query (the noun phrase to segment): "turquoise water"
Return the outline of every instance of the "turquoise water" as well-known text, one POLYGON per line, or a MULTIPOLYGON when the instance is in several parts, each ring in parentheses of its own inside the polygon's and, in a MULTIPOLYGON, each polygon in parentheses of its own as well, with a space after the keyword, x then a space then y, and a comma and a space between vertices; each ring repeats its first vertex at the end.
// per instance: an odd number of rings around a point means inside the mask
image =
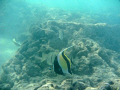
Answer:
POLYGON ((120 11, 119 13, 120 7, 120 1, 118 0, 56 0, 58 1, 54 0, 33 0, 35 1, 31 0, 27 0, 25 1, 33 4, 42 4, 50 8, 57 8, 62 9, 68 12, 78 12, 83 13, 94 16, 96 14, 100 16, 99 20, 101 21, 99 22, 106 22, 110 24, 120 23, 119 19, 120 17, 120 11), (107 18, 105 17, 103 16, 107 16, 107 18))
MULTIPOLYGON (((8 41, 12 40, 14 38, 22 32, 27 32, 29 25, 30 24, 36 21, 33 19, 34 15, 33 14, 31 15, 29 14, 31 9, 29 5, 37 6, 37 5, 41 4, 49 8, 53 8, 65 10, 67 12, 76 13, 80 12, 79 13, 90 15, 90 18, 94 18, 94 15, 98 15, 100 17, 96 18, 98 21, 99 22, 111 24, 120 24, 120 1, 118 0, 11 0, 13 1, 5 0, 1 0, 0 3, 0 9, 1 7, 0 14, 0 38, 4 40, 4 38, 9 40, 5 43, 5 48, 7 43, 8 45, 8 41)), ((2 44, 0 45, 3 49, 4 47, 4 45, 2 44)), ((2 57, 7 57, 2 54, 1 53, 2 57)), ((14 51, 14 49, 12 46, 10 49, 12 48, 14 51)), ((3 60, 2 58, 2 61, 4 61, 7 59, 3 60)), ((40 7, 38 10, 41 9, 40 7)), ((7 56, 9 56, 8 54, 7 56)), ((8 48, 9 50, 9 47, 8 48)))
MULTIPOLYGON (((86 56, 86 61, 89 60, 83 68, 91 67, 81 74, 78 73, 78 75, 84 76, 88 70, 92 76, 93 72, 89 71, 94 63, 99 66, 99 64, 104 63, 95 61, 96 59, 100 61, 102 60, 106 62, 108 66, 105 64, 108 69, 104 68, 109 71, 113 73, 108 77, 110 78, 115 75, 119 77, 119 68, 120 50, 119 45, 120 47, 120 0, 0 0, 0 74, 2 70, 1 71, 2 64, 6 71, 9 70, 9 64, 11 68, 10 73, 12 72, 11 77, 13 76, 14 70, 17 78, 16 82, 21 78, 31 78, 21 74, 27 73, 33 77, 40 76, 39 71, 43 68, 41 72, 46 74, 48 66, 44 62, 47 58, 47 62, 51 63, 50 58, 51 59, 63 49, 73 44, 77 44, 84 43, 83 46, 81 45, 82 48, 78 47, 72 51, 71 51, 74 56, 74 60, 78 60, 78 64, 82 64, 80 63, 77 57, 81 60, 81 56, 83 61, 86 56), (112 72, 111 68, 118 69, 118 72, 112 72), (87 55, 89 50, 91 51, 88 56, 91 55, 91 56, 87 58, 87 55), (96 56, 95 57, 90 54, 92 53, 96 56), (31 72, 31 66, 34 72, 31 72), (86 65, 90 62, 91 62, 89 66, 86 65), (93 50, 98 53, 91 52, 93 50), (6 64, 7 61, 11 61, 8 63, 6 64), (87 47, 88 51, 85 51, 87 47), (77 51, 81 51, 78 54, 77 51), (30 54, 26 54, 27 51, 30 54), (38 71, 34 70, 37 68, 38 71), (94 40, 95 42, 91 44, 94 40), (16 67, 18 69, 15 71, 16 67), (101 51, 105 49, 105 51, 101 51), (93 63, 92 61, 93 58, 93 63), (36 65, 31 65, 34 64, 36 65), (8 68, 7 65, 8 64, 8 68), (19 75, 20 74, 20 78, 19 75)), ((73 70, 73 74, 77 72, 77 69, 73 70)), ((105 71, 101 69, 101 73, 105 71)), ((54 73, 50 74, 51 75, 54 73)), ((0 83, 1 85, 1 80, 0 83)), ((4 82, 5 83, 8 81, 4 82)))
POLYGON ((34 3, 36 4, 41 3, 47 6, 48 7, 59 8, 67 11, 76 12, 88 13, 92 14, 96 13, 100 14, 101 13, 105 14, 106 13, 110 13, 114 15, 120 14, 119 13, 120 5, 120 1, 118 0, 56 0, 58 1, 54 0, 33 0, 35 1, 31 0, 26 0, 27 2, 34 3))
MULTIPOLYGON (((5 43, 5 48, 7 43, 8 45, 8 41, 9 41, 16 37, 22 32, 27 32, 28 30, 29 25, 35 22, 36 20, 32 18, 34 18, 34 14, 31 14, 30 16, 30 11, 33 9, 28 7, 30 7, 30 5, 36 6, 40 4, 41 4, 49 8, 53 8, 65 10, 67 12, 76 13, 80 12, 79 13, 83 14, 90 15, 90 18, 95 18, 99 22, 110 24, 120 24, 120 1, 118 0, 11 0, 13 1, 5 0, 1 0, 0 3, 0 9, 1 7, 0 14, 0 38, 4 40, 4 39, 8 39, 9 40, 5 43), (94 15, 97 17, 96 15, 100 16, 97 18, 94 17, 94 15)), ((4 45, 2 44, 0 44, 3 49, 4 47, 4 45)), ((3 57, 7 57, 5 56, 1 54, 2 56, 3 57)), ((10 49, 12 48, 14 51, 14 49, 12 46, 10 49)), ((38 10, 41 9, 40 7, 38 10)), ((91 23, 93 23, 92 21, 91 23)), ((2 61, 4 61, 3 59, 2 61)), ((8 48, 9 50, 9 47, 8 48)))

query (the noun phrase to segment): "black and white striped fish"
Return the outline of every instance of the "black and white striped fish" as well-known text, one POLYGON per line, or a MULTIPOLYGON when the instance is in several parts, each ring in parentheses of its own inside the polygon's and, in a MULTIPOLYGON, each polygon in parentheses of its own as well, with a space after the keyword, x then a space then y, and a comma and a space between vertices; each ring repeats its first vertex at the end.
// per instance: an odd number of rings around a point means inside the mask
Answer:
POLYGON ((54 71, 58 74, 64 75, 68 74, 72 74, 71 69, 71 60, 65 55, 65 51, 70 48, 74 46, 69 46, 71 47, 66 48, 59 53, 55 58, 53 65, 53 67, 54 71))

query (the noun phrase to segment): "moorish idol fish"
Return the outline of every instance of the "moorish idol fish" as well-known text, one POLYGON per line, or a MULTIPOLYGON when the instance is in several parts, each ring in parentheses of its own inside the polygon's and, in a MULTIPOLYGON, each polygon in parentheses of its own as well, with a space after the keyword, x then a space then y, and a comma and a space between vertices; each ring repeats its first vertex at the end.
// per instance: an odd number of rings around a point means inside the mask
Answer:
POLYGON ((68 74, 72 74, 71 69, 71 60, 65 55, 65 51, 69 48, 73 47, 74 46, 69 46, 71 47, 66 48, 59 53, 55 58, 53 65, 53 68, 56 73, 59 74, 63 75, 68 74))

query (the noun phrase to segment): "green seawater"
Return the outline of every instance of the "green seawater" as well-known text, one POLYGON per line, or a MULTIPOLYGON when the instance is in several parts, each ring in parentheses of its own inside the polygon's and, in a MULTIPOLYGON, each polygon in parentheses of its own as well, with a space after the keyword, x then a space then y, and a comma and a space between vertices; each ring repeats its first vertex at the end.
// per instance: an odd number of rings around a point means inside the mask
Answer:
MULTIPOLYGON (((93 24, 98 26, 102 24, 103 25, 107 25, 115 28, 113 30, 109 31, 109 29, 105 30, 104 31, 102 27, 94 32, 90 31, 93 33, 88 34, 88 38, 91 37, 91 39, 96 40, 102 46, 106 48, 114 51, 118 53, 119 55, 120 51, 120 39, 119 41, 120 35, 120 28, 116 28, 116 27, 120 27, 120 0, 0 0, 0 73, 2 65, 12 58, 17 52, 20 48, 14 44, 13 39, 16 39, 17 42, 21 44, 27 40, 31 39, 31 33, 34 34, 34 32, 30 31, 33 26, 38 26, 36 25, 43 24, 38 28, 46 28, 48 27, 44 25, 47 25, 49 21, 50 20, 62 22, 62 23, 73 22, 81 23, 85 25, 89 25, 93 24), (93 38, 96 36, 97 38, 93 38), (69 18, 67 16, 68 14, 69 18), (52 12, 49 11, 51 10, 52 12)), ((64 40, 64 34, 62 34, 63 30, 60 35, 60 33, 55 36, 61 37, 61 40, 64 40)), ((84 27, 79 29, 82 31, 84 27)), ((65 48, 67 47, 62 47, 59 49, 65 48)), ((69 36, 67 33, 66 37, 69 36)), ((55 37, 55 39, 53 41, 57 39, 55 37)), ((120 57, 116 58, 119 59, 119 58, 120 57)), ((68 39, 69 40, 72 38, 68 39)))
POLYGON ((35 1, 31 0, 26 0, 26 2, 34 3, 35 4, 40 4, 38 3, 46 5, 47 7, 54 8, 59 8, 67 11, 76 12, 81 12, 85 13, 83 12, 94 13, 110 13, 110 12, 115 14, 118 13, 119 13, 120 5, 120 1, 118 0, 33 0, 35 1))
MULTIPOLYGON (((31 11, 35 12, 34 11, 34 8, 33 11, 31 5, 35 6, 36 7, 40 5, 42 5, 48 8, 54 8, 58 9, 63 10, 69 13, 80 13, 84 15, 88 15, 89 18, 93 18, 96 17, 98 21, 98 22, 103 23, 111 24, 112 25, 116 24, 120 24, 120 1, 118 0, 1 0, 0 3, 0 39, 1 39, 0 46, 1 50, 0 55, 1 57, 5 57, 7 56, 9 58, 1 58, 2 63, 3 62, 10 58, 10 55, 12 55, 6 52, 14 53, 12 51, 13 51, 17 48, 12 47, 8 47, 7 45, 11 39, 11 43, 12 41, 12 39, 17 37, 21 32, 27 32, 27 30, 29 26, 28 24, 33 23, 37 20, 33 19, 35 17, 34 13, 33 15, 30 15, 31 11), (4 50, 6 50, 6 46, 7 46, 8 50, 10 49, 14 49, 11 51, 6 51, 4 52, 2 49, 5 48, 4 50), (5 41, 3 40, 8 39, 9 41, 6 40, 7 42, 3 45, 2 41, 5 41), (98 17, 98 19, 96 15, 100 16, 98 17), (4 54, 5 53, 6 53, 6 55, 4 54)), ((37 9, 39 10, 40 9, 41 11, 41 8, 37 9)), ((76 18, 77 16, 73 17, 76 18)), ((62 12, 61 10, 60 12, 62 12)), ((43 16, 42 18, 44 18, 43 16)))
POLYGON ((120 23, 120 19, 119 21, 120 15, 120 11, 119 13, 120 7, 120 1, 118 0, 33 0, 35 1, 31 0, 27 0, 25 1, 33 4, 42 4, 50 8, 53 8, 65 10, 65 11, 73 13, 75 12, 76 13, 80 12, 81 13, 90 15, 94 17, 95 13, 96 14, 100 16, 99 21, 100 19, 100 22, 112 24, 116 24, 120 23), (104 15, 106 16, 107 14, 107 20, 104 16, 104 15))

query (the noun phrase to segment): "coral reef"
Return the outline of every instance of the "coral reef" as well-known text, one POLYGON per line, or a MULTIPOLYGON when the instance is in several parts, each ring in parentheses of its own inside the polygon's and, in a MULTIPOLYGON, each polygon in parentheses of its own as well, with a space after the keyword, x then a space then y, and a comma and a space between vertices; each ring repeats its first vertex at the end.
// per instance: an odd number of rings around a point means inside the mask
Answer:
MULTIPOLYGON (((34 24, 30 24, 28 31, 28 32, 17 37, 19 41, 20 37, 24 37, 26 39, 25 40, 22 38, 22 43, 20 47, 12 58, 2 66, 2 72, 0 76, 0 89, 3 90, 43 90, 41 89, 49 90, 53 89, 54 90, 60 89, 61 90, 119 90, 120 86, 120 80, 118 79, 120 75, 120 54, 118 53, 117 53, 120 49, 116 49, 119 48, 114 46, 119 46, 119 42, 118 38, 112 37, 111 36, 110 32, 107 32, 108 29, 112 32, 115 28, 120 28, 119 26, 112 26, 108 25, 105 23, 97 23, 93 24, 87 23, 82 23, 80 22, 81 20, 85 22, 84 19, 90 17, 88 16, 80 16, 80 13, 76 14, 69 13, 55 9, 48 9, 44 8, 44 9, 39 11, 36 6, 33 11, 31 11, 32 15, 35 15, 35 20, 34 24), (52 70, 48 70, 52 65, 54 59, 57 54, 63 49, 67 47, 74 45, 74 47, 67 51, 65 53, 72 59, 73 63, 71 69, 73 74, 64 76, 58 75, 52 70), (62 30, 64 34, 62 39, 59 38, 59 30, 62 30), (112 45, 108 45, 112 38, 113 39, 117 40, 114 42, 112 42, 112 45), (38 16, 34 13, 38 12, 38 16), (114 45, 115 42, 118 45, 114 45), (110 40, 109 38, 110 36, 111 38, 110 40)), ((93 21, 93 19, 87 19, 88 23, 89 22, 93 21)), ((120 37, 119 34, 118 37, 120 37)), ((27 25, 25 22, 24 23, 27 25)))
MULTIPOLYGON (((85 37, 83 34, 81 36, 82 30, 81 33, 76 33, 76 30, 72 30, 69 34, 67 30, 64 30, 64 35, 68 38, 64 37, 64 41, 59 39, 57 34, 59 33, 57 29, 56 32, 58 33, 54 33, 52 34, 56 34, 50 38, 49 35, 52 35, 47 33, 46 34, 46 29, 48 29, 50 23, 54 25, 56 27, 61 27, 62 23, 61 22, 57 22, 49 21, 49 25, 48 23, 47 28, 43 28, 43 30, 39 29, 39 27, 35 27, 37 28, 32 30, 30 29, 31 38, 22 43, 21 47, 18 50, 14 57, 13 57, 2 67, 3 71, 1 75, 1 84, 0 84, 2 88, 10 88, 14 90, 17 88, 24 89, 28 90, 28 88, 32 89, 33 87, 35 90, 48 89, 55 89, 76 90, 78 89, 83 90, 95 90, 91 87, 95 87, 99 86, 99 88, 111 88, 111 90, 114 90, 111 86, 107 84, 100 86, 99 85, 101 82, 106 81, 104 82, 109 82, 110 78, 118 78, 119 74, 119 66, 118 62, 120 55, 118 54, 114 51, 100 47, 100 45, 93 40, 85 37), (65 47, 69 46, 71 45, 75 45, 73 48, 65 52, 69 55, 67 56, 72 56, 74 64, 73 64, 71 70, 72 68, 73 75, 71 76, 64 76, 56 75, 56 73, 48 69, 51 65, 54 59, 54 55, 57 55, 59 51, 65 47), (47 81, 43 84, 44 83, 40 81, 46 79, 47 77, 49 81, 47 81), (39 35, 38 32, 43 33, 44 31, 44 35, 42 36, 39 35), (71 32, 73 32, 73 34, 71 37, 71 32), (109 86, 104 86, 107 85, 109 86)), ((67 28, 79 26, 76 28, 80 28, 83 26, 87 26, 82 24, 76 23, 78 24, 72 23, 64 23, 64 26, 67 28)), ((91 25, 92 28, 96 27, 96 25, 91 25)), ((50 29, 49 30, 53 32, 55 31, 51 29, 50 29)), ((108 90, 110 89, 105 89, 108 90)))

